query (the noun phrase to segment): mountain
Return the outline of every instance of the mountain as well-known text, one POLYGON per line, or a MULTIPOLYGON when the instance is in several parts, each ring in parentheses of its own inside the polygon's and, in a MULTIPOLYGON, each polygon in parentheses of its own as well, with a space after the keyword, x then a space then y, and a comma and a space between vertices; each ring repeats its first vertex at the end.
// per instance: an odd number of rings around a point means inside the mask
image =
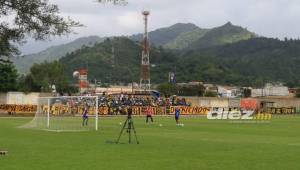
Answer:
MULTIPOLYGON (((232 43, 252 38, 257 36, 255 34, 239 26, 236 26, 229 22, 222 26, 209 29, 203 29, 193 24, 187 23, 188 24, 181 23, 173 25, 169 27, 159 29, 149 32, 149 37, 150 43, 156 46, 163 46, 164 48, 181 50, 186 49, 206 48, 208 47, 227 44, 228 43, 232 43)), ((135 41, 142 41, 143 34, 138 34, 130 37, 129 38, 135 41)))
POLYGON ((194 30, 182 33, 179 35, 173 40, 165 44, 164 45, 165 48, 172 49, 178 49, 180 50, 188 48, 189 46, 206 35, 206 33, 210 31, 210 29, 206 29, 196 28, 194 30))
POLYGON ((92 46, 96 43, 102 42, 104 38, 100 38, 96 36, 88 36, 90 37, 85 37, 79 38, 69 43, 50 47, 38 53, 23 56, 13 59, 13 63, 14 62, 19 73, 20 73, 24 74, 29 72, 31 66, 35 63, 40 63, 44 61, 52 61, 57 60, 63 56, 82 47, 83 45, 88 46, 92 46))
MULTIPOLYGON (((88 78, 91 80, 97 79, 103 82, 124 83, 130 83, 131 81, 138 82, 139 80, 140 71, 141 53, 142 49, 141 44, 124 37, 107 38, 103 43, 99 43, 92 47, 85 47, 68 54, 64 57, 59 60, 65 67, 66 72, 72 82, 73 81, 72 74, 75 70, 82 68, 88 68, 88 78), (112 45, 114 49, 114 56, 112 54, 112 45)), ((169 68, 176 61, 173 54, 162 49, 158 49, 152 46, 150 55, 151 63, 154 67, 151 68, 151 75, 153 82, 157 83, 162 81, 167 80, 169 68), (162 74, 162 70, 165 74, 162 74)))
MULTIPOLYGON (((178 23, 166 28, 162 28, 149 32, 149 37, 151 44, 157 47, 161 46, 167 49, 186 50, 202 48, 206 48, 219 45, 223 45, 228 43, 232 43, 251 38, 255 37, 255 34, 250 32, 243 28, 238 26, 233 26, 230 22, 220 27, 218 27, 211 29, 203 29, 193 24, 189 23, 178 23)), ((81 48, 83 45, 92 47, 96 43, 102 42, 105 39, 94 36, 90 36, 77 39, 75 41, 65 44, 51 47, 45 50, 35 54, 27 55, 17 58, 13 60, 20 74, 21 73, 28 73, 31 66, 35 63, 40 63, 44 61, 51 61, 56 60, 69 53, 81 48)), ((137 34, 129 37, 132 41, 141 41, 143 37, 143 34, 137 34)))
MULTIPOLYGON (((220 84, 247 86, 261 86, 267 82, 282 82, 294 86, 300 85, 300 40, 290 40, 282 41, 277 39, 258 37, 227 44, 205 48, 199 48, 191 50, 185 50, 179 51, 153 47, 151 48, 150 57, 151 64, 156 67, 151 67, 151 79, 152 83, 159 83, 166 82, 170 71, 176 71, 176 79, 178 82, 199 81, 220 84)), ((84 67, 88 67, 89 73, 88 79, 93 81, 95 78, 103 82, 122 83, 139 82, 141 52, 142 48, 140 44, 124 37, 117 37, 119 38, 109 39, 92 47, 85 47, 68 54, 59 60, 65 65, 70 80, 75 81, 72 77, 72 72, 84 67), (112 53, 112 44, 114 47, 114 60, 112 53)))
POLYGON ((255 33, 250 32, 246 29, 243 28, 239 26, 231 25, 233 24, 229 22, 224 25, 219 27, 214 28, 206 32, 207 33, 187 47, 188 49, 207 48, 209 47, 222 45, 232 43, 238 42, 238 41, 250 39, 256 37, 255 33))
MULTIPOLYGON (((69 43, 51 47, 38 53, 27 55, 20 57, 14 59, 13 61, 15 64, 19 73, 24 74, 29 72, 31 66, 35 63, 40 63, 44 61, 51 61, 59 59, 66 54, 74 51, 81 48, 83 45, 91 47, 96 43, 102 42, 105 39, 95 36, 91 36, 89 37, 85 37, 77 39, 69 43)), ((177 37, 183 33, 186 33, 191 31, 195 31, 199 29, 196 25, 189 23, 187 24, 179 23, 168 27, 159 29, 149 33, 150 38, 152 43, 158 46, 166 44, 171 41, 176 39, 177 37)), ((143 33, 130 36, 130 39, 137 41, 141 41, 143 37, 143 33)))
MULTIPOLYGON (((270 82, 283 82, 291 86, 300 86, 300 40, 287 40, 282 41, 277 39, 260 37, 244 28, 233 25, 229 22, 222 26, 210 29, 202 29, 192 24, 176 24, 170 27, 157 30, 149 33, 152 43, 157 43, 151 46, 150 52, 151 72, 151 83, 160 83, 168 81, 168 72, 176 72, 176 80, 179 82, 200 81, 218 84, 249 86, 261 86, 265 83, 270 82)), ((119 37, 107 38, 104 40, 97 37, 90 37, 79 39, 71 43, 60 46, 52 47, 38 54, 24 57, 23 61, 27 62, 27 66, 43 60, 53 60, 58 59, 65 67, 66 72, 70 81, 76 81, 72 76, 73 71, 83 68, 87 68, 89 72, 88 79, 92 81, 95 79, 105 82, 116 83, 122 83, 139 82, 141 55, 142 48, 141 43, 137 42, 139 35, 135 35, 130 37, 119 37)), ((16 63, 22 64, 19 59, 16 63)))
MULTIPOLYGON (((199 29, 199 27, 193 24, 189 23, 178 23, 169 27, 163 28, 162 28, 149 32, 149 37, 150 43, 155 45, 156 46, 163 46, 168 43, 172 42, 174 40, 180 35, 184 33, 185 33, 199 29)), ((129 37, 132 40, 141 42, 143 38, 143 34, 137 34, 129 37)))
POLYGON ((231 84, 235 85, 248 86, 250 85, 260 87, 265 83, 270 82, 282 82, 289 85, 291 87, 300 85, 300 40, 290 40, 282 41, 277 39, 258 37, 259 38, 254 38, 220 46, 216 46, 204 49, 198 49, 184 53, 177 62, 177 70, 182 70, 177 75, 177 79, 181 81, 199 80, 207 82, 222 84, 231 84))

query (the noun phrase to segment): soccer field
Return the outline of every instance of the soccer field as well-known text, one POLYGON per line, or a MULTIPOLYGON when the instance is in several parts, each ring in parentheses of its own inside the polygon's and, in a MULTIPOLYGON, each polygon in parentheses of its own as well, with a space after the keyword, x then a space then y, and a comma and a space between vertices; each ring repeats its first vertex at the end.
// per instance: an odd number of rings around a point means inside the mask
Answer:
POLYGON ((147 125, 144 118, 134 118, 135 125, 140 144, 128 144, 128 135, 124 134, 121 139, 122 144, 115 144, 111 141, 115 141, 121 129, 120 122, 124 123, 125 117, 113 118, 100 118, 99 123, 99 131, 67 132, 50 132, 37 130, 17 128, 19 126, 29 122, 32 118, 0 118, 0 150, 8 150, 7 156, 0 156, 0 169, 7 170, 15 169, 18 170, 66 169, 70 170, 97 169, 137 170, 158 169, 182 170, 186 169, 235 170, 251 169, 252 170, 300 170, 300 116, 282 116, 280 117, 273 117, 270 123, 231 123, 228 121, 220 121, 208 120, 204 117, 182 117, 181 121, 186 126, 182 127, 176 126, 173 117, 154 117, 155 123, 147 125))

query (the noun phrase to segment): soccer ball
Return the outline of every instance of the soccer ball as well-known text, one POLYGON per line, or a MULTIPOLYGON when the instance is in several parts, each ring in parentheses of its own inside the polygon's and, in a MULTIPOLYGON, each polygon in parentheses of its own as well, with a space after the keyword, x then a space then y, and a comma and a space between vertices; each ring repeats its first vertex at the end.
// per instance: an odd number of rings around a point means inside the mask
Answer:
POLYGON ((179 124, 183 127, 185 125, 183 124, 179 124))
POLYGON ((159 123, 159 127, 162 127, 164 125, 160 124, 159 123))
POLYGON ((119 123, 120 127, 122 124, 120 121, 119 123))
POLYGON ((78 78, 79 76, 79 72, 78 71, 74 71, 73 74, 73 75, 74 78, 78 78))

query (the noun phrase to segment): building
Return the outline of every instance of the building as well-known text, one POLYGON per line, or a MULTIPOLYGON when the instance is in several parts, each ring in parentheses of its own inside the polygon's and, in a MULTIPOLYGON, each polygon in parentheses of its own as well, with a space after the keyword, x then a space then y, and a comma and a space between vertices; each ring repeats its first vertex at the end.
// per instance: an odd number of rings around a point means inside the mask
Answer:
POLYGON ((251 97, 270 96, 289 96, 289 91, 288 87, 284 86, 281 84, 275 84, 267 83, 264 88, 258 89, 252 89, 251 92, 251 97))
POLYGON ((218 87, 216 85, 212 84, 203 84, 204 88, 205 86, 205 91, 209 91, 218 93, 218 87))
POLYGON ((236 87, 226 86, 217 86, 219 96, 222 97, 229 98, 233 98, 241 96, 241 94, 240 89, 236 87))
POLYGON ((132 93, 134 90, 133 86, 112 86, 110 87, 96 87, 96 93, 99 94, 105 93, 107 94, 111 94, 126 93, 132 93))

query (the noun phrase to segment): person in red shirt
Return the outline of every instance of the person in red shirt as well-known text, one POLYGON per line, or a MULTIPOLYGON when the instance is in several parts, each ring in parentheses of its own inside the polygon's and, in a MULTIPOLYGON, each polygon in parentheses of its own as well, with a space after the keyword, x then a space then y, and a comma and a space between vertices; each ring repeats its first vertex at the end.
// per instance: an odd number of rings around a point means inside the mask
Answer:
POLYGON ((152 123, 153 121, 153 116, 152 118, 153 111, 151 107, 152 106, 147 106, 146 111, 146 123, 148 123, 148 120, 150 117, 151 121, 152 123))

